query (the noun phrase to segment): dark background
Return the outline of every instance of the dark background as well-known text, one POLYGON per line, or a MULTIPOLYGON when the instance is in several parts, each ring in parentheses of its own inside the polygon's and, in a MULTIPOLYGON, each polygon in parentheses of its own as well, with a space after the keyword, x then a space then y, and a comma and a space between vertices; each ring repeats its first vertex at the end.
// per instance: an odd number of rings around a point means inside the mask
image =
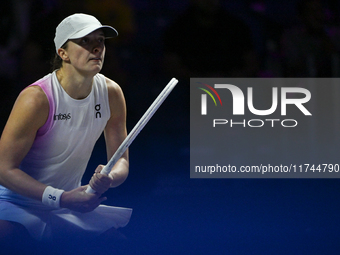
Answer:
MULTIPOLYGON (((121 84, 126 97, 128 112, 128 131, 132 128, 170 79, 175 76, 179 81, 178 85, 130 147, 130 175, 123 185, 109 191, 107 204, 133 208, 133 215, 128 225, 120 231, 128 238, 119 248, 122 254, 339 254, 339 179, 190 179, 189 116, 189 77, 339 77, 338 52, 339 3, 335 1, 320 1, 308 1, 308 8, 314 29, 303 23, 295 0, 278 1, 272 0, 263 1, 237 0, 221 1, 218 9, 228 13, 208 14, 204 11, 182 19, 178 25, 174 22, 190 5, 189 1, 177 0, 160 1, 148 0, 139 1, 13 0, 2 3, 1 10, 0 72, 1 104, 0 118, 2 130, 17 95, 25 87, 49 72, 50 66, 49 62, 54 53, 53 38, 56 25, 67 15, 77 12, 83 12, 95 15, 103 23, 116 27, 120 34, 116 40, 108 40, 106 60, 102 73, 121 84), (202 29, 190 23, 195 16, 205 24, 202 29), (213 42, 221 40, 222 44, 211 45, 209 38, 214 38, 213 42), (220 20, 211 19, 218 16, 220 20)), ((106 162, 104 141, 101 136, 95 149, 84 179, 85 184, 97 165, 106 162)), ((332 135, 323 142, 331 141, 333 145, 328 148, 336 155, 337 148, 331 137, 337 134, 337 123, 319 127, 324 131, 329 129, 332 135)), ((335 104, 337 97, 332 101, 324 97, 321 87, 316 95, 322 104, 335 104)), ((205 11, 214 4, 214 0, 205 0, 205 11)))

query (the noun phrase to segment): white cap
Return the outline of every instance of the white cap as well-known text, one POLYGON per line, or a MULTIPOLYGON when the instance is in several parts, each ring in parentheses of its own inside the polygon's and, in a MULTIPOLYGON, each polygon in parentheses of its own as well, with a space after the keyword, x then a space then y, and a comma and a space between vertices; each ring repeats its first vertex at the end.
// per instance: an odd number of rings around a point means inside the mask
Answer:
POLYGON ((106 38, 117 37, 118 33, 113 27, 104 25, 104 26, 93 16, 85 14, 77 13, 67 17, 57 26, 54 40, 56 51, 63 46, 63 44, 67 42, 67 40, 81 38, 98 29, 102 29, 106 38))

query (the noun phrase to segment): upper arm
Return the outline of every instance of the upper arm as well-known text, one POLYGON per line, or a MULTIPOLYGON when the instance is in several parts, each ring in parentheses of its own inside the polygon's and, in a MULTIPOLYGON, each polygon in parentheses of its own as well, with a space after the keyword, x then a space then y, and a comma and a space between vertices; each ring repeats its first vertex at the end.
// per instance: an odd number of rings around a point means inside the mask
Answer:
POLYGON ((40 127, 44 125, 48 117, 49 109, 49 105, 47 97, 41 88, 37 86, 32 86, 21 92, 14 105, 1 137, 0 144, 0 158, 1 164, 0 169, 7 169, 17 168, 20 164, 22 160, 31 148, 37 132, 40 127))
MULTIPOLYGON (((126 123, 126 108, 125 99, 122 91, 120 87, 116 83, 109 79, 106 79, 108 90, 110 110, 111 114, 104 131, 105 138, 106 142, 107 152, 108 159, 110 159, 114 153, 127 136, 126 123)), ((128 159, 127 152, 122 156, 128 159)))

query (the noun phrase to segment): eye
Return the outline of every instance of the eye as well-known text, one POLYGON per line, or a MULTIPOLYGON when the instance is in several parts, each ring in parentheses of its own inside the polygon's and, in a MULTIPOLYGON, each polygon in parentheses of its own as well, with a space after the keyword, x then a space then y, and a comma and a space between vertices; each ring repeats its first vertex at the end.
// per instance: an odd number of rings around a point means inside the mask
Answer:
POLYGON ((84 44, 88 43, 89 41, 90 40, 86 37, 85 37, 81 39, 81 43, 84 44))

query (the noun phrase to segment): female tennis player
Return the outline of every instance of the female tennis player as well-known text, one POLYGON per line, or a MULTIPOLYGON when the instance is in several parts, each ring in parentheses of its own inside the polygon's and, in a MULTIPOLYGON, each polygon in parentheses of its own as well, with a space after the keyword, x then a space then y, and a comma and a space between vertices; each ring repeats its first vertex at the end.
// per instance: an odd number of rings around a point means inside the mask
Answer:
POLYGON ((100 205, 106 198, 101 195, 111 187, 117 187, 125 181, 129 172, 128 152, 124 153, 108 175, 99 173, 104 165, 99 165, 90 181, 90 186, 97 192, 93 194, 84 192, 88 186, 81 186, 81 180, 95 144, 100 135, 104 132, 108 160, 127 136, 126 125, 126 110, 125 101, 121 88, 113 81, 100 74, 103 65, 105 53, 105 39, 117 36, 117 31, 109 26, 103 26, 95 17, 84 14, 75 14, 66 18, 57 26, 54 40, 56 49, 56 70, 24 89, 17 98, 1 137, 0 150, 0 242, 5 244, 9 241, 22 244, 26 234, 38 240, 53 238, 58 234, 68 235, 79 230, 90 233, 100 234, 111 228, 123 227, 128 223, 132 209, 100 205))

